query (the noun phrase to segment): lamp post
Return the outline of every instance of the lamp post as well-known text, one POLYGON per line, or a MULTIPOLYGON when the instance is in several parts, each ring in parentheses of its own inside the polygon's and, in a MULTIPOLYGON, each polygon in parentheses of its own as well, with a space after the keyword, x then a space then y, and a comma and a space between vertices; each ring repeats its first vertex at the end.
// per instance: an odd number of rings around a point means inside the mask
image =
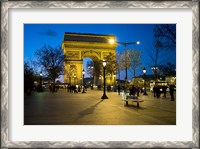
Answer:
POLYGON ((43 74, 42 76, 42 70, 40 73, 40 84, 42 87, 42 78, 43 74))
POLYGON ((85 72, 83 68, 82 75, 83 75, 82 79, 83 77, 82 82, 82 93, 87 93, 85 92, 84 83, 84 76, 85 72))
POLYGON ((157 75, 158 67, 156 66, 155 66, 151 67, 151 68, 155 76, 155 83, 156 83, 158 75, 157 77, 157 75))
POLYGON ((106 84, 106 79, 105 81, 106 77, 105 79, 105 73, 106 61, 103 61, 103 72, 104 82, 104 86, 103 97, 102 95, 101 99, 108 99, 108 97, 106 95, 106 88, 105 90, 106 84))
MULTIPOLYGON (((127 47, 126 49, 127 45, 134 44, 138 44, 139 46, 140 42, 138 41, 134 42, 116 42, 116 43, 120 44, 124 46, 125 56, 125 94, 127 89, 128 75, 127 60, 127 47)), ((115 43, 115 40, 114 39, 110 39, 109 42, 110 44, 114 44, 115 43)))
POLYGON ((76 74, 74 74, 74 85, 76 85, 76 74))
POLYGON ((43 76, 42 72, 41 70, 40 75, 40 82, 38 87, 40 88, 38 88, 41 93, 42 91, 42 74, 43 76))
POLYGON ((145 66, 143 70, 144 76, 144 94, 142 95, 148 95, 146 92, 146 79, 145 81, 146 75, 146 71, 145 66))
POLYGON ((114 76, 114 85, 113 83, 114 89, 114 93, 116 90, 116 74, 112 75, 114 76))
POLYGON ((116 74, 113 75, 114 79, 114 87, 116 84, 116 74))

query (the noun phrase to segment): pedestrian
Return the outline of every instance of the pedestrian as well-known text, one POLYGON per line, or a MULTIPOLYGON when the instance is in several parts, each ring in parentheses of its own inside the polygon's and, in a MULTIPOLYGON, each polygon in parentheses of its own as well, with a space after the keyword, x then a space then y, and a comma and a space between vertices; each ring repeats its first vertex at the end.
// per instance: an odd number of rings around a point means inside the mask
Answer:
POLYGON ((74 93, 78 93, 77 86, 74 86, 74 93))
POLYGON ((166 98, 166 91, 167 87, 164 85, 162 88, 163 93, 163 97, 166 98))
POLYGON ((160 98, 160 86, 156 86, 156 97, 159 98, 160 98))
POLYGON ((72 85, 72 93, 75 93, 76 87, 75 85, 72 85))
POLYGON ((174 101, 174 94, 175 86, 174 85, 170 85, 169 89, 170 91, 171 101, 174 101))
POLYGON ((155 85, 153 88, 154 97, 156 97, 157 86, 155 85))
POLYGON ((81 86, 79 84, 78 88, 78 92, 81 92, 81 86))
POLYGON ((107 91, 110 92, 111 90, 111 86, 109 84, 107 87, 107 91))
POLYGON ((55 92, 59 92, 58 91, 60 87, 58 85, 56 86, 55 84, 55 92))
POLYGON ((50 93, 54 94, 53 93, 54 91, 53 86, 51 83, 49 86, 50 93))
POLYGON ((137 96, 139 97, 140 88, 138 84, 136 88, 137 96))
POLYGON ((72 85, 70 83, 69 88, 69 92, 72 93, 72 85))
POLYGON ((51 85, 54 86, 52 88, 53 92, 56 92, 56 85, 55 84, 51 85))
POLYGON ((67 85, 66 83, 65 88, 68 93, 68 84, 67 85))
POLYGON ((129 94, 130 96, 133 95, 132 88, 130 86, 129 90, 129 94))
POLYGON ((51 89, 51 85, 49 85, 49 90, 51 94, 52 87, 51 89))
POLYGON ((120 85, 118 83, 118 95, 120 95, 120 85))
POLYGON ((136 90, 135 86, 133 84, 132 87, 129 88, 129 93, 130 97, 131 95, 135 96, 136 90))
POLYGON ((67 88, 67 92, 70 93, 70 84, 68 84, 67 88))

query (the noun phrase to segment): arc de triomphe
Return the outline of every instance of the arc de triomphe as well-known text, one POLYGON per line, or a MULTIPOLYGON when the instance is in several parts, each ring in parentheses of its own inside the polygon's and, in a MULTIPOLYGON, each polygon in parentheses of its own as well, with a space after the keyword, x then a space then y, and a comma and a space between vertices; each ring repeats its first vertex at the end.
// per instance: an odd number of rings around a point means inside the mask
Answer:
MULTIPOLYGON (((116 37, 112 35, 91 34, 71 33, 67 32, 64 34, 64 38, 62 44, 62 48, 65 56, 64 67, 65 71, 64 78, 64 82, 66 83, 81 84, 82 80, 83 60, 85 58, 90 58, 94 61, 98 61, 105 60, 105 57, 109 55, 109 53, 116 55, 116 48, 117 44, 115 43, 112 44, 108 41, 112 40, 116 41, 116 37)), ((114 82, 108 82, 108 84, 112 84, 114 82)))

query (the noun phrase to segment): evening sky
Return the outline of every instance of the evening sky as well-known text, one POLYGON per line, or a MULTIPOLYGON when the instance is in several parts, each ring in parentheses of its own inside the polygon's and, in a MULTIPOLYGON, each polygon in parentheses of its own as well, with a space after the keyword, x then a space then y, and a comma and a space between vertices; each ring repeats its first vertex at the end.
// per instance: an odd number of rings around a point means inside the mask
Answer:
MULTIPOLYGON (((65 32, 81 33, 98 34, 110 34, 116 36, 118 42, 131 42, 140 41, 140 45, 131 45, 127 46, 127 50, 133 48, 142 52, 142 64, 147 70, 147 74, 152 74, 151 68, 154 64, 154 62, 151 57, 151 56, 155 57, 155 50, 152 45, 153 45, 153 31, 155 24, 24 24, 24 61, 34 60, 34 52, 39 49, 45 45, 49 45, 54 47, 61 46, 65 32)), ((176 64, 176 49, 172 50, 166 50, 159 53, 158 64, 165 64, 169 62, 176 64)), ((122 53, 124 51, 124 47, 122 45, 118 45, 116 49, 118 53, 122 53)), ((141 75, 143 70, 139 67, 136 75, 141 75)), ((133 77, 129 70, 128 75, 129 80, 133 77)), ((123 70, 120 77, 123 79, 125 75, 125 73, 123 70)), ((84 60, 84 67, 86 66, 86 62, 90 59, 86 58, 84 60)))

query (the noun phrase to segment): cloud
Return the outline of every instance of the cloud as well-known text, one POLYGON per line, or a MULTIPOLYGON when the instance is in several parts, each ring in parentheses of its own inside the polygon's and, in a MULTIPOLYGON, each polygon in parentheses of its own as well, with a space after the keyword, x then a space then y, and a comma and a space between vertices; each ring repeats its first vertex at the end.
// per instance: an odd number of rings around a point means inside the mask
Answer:
POLYGON ((57 36, 57 32, 54 31, 50 29, 47 29, 49 30, 39 32, 39 34, 47 36, 56 37, 57 36))

